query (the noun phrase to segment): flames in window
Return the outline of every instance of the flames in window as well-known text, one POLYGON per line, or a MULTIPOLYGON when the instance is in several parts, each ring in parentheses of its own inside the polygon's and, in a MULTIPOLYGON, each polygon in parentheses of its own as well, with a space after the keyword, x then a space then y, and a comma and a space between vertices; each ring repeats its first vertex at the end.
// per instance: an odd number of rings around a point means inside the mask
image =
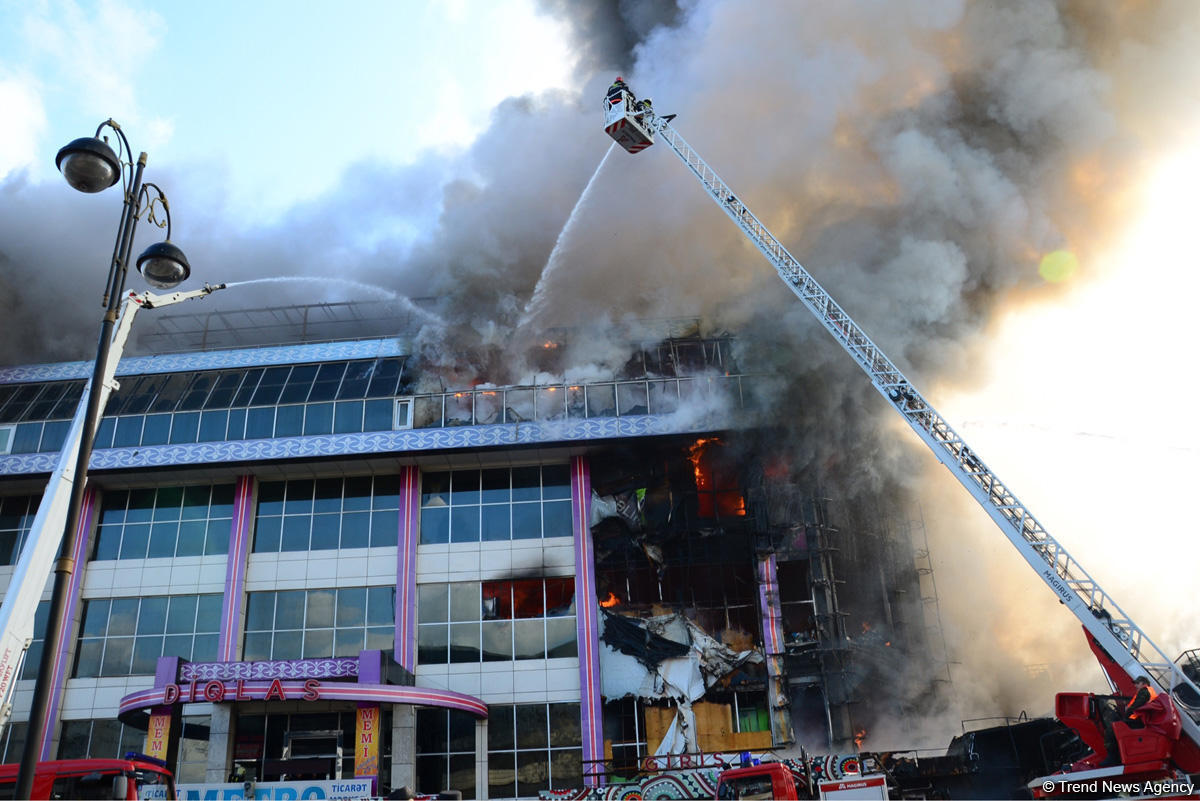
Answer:
POLYGON ((599 601, 599 605, 604 608, 611 608, 617 606, 620 602, 620 598, 610 591, 606 599, 599 601))
POLYGON ((692 464, 698 493, 698 509, 700 517, 739 517, 745 515, 745 501, 739 483, 736 465, 719 438, 710 437, 697 439, 688 449, 688 458, 692 464))

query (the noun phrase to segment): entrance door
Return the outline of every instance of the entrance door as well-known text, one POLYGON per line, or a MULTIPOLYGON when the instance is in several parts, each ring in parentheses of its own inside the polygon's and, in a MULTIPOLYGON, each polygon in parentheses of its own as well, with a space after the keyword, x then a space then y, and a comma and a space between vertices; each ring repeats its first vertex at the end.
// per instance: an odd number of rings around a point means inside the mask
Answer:
POLYGON ((290 732, 285 735, 283 760, 268 760, 264 767, 264 774, 276 774, 279 780, 330 780, 342 778, 342 732, 337 730, 290 732))

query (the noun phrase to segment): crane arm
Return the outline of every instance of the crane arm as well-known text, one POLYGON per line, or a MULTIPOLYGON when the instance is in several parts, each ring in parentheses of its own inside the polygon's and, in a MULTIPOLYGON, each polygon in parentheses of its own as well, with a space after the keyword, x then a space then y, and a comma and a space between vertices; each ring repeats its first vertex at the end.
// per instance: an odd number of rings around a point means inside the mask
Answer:
MULTIPOLYGON (((1190 699, 1200 698, 1200 692, 1181 670, 1116 603, 1066 549, 1047 532, 1030 511, 967 444, 879 348, 669 123, 673 116, 660 116, 647 102, 627 115, 635 123, 651 138, 660 137, 699 180, 708 194, 771 263, 782 280, 871 379, 873 385, 985 510, 1038 575, 1130 676, 1146 674, 1162 688, 1175 691, 1190 686, 1190 699)), ((1199 711, 1184 704, 1183 726, 1193 741, 1200 743, 1199 711)), ((608 132, 621 143, 612 129, 608 132)))

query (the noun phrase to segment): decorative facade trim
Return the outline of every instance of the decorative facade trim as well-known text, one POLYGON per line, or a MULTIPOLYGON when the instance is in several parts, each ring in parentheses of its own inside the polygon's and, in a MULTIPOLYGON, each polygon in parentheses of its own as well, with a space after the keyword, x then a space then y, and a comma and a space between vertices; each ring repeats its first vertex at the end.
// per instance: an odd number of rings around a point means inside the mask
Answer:
MULTIPOLYGON (((399 339, 379 339, 260 348, 252 348, 125 358, 121 360, 116 372, 117 376, 153 374, 330 361, 393 357, 407 355, 407 349, 399 339)), ((91 360, 0 368, 0 384, 23 383, 84 379, 90 377, 94 366, 91 360)))
POLYGON ((240 476, 235 485, 234 507, 227 555, 227 568, 222 607, 221 629, 217 655, 219 659, 228 662, 237 658, 243 625, 243 613, 245 581, 250 537, 254 511, 256 481, 253 476, 240 476))
POLYGON ((331 658, 288 660, 268 660, 248 662, 227 662, 181 663, 179 667, 179 680, 184 682, 197 681, 217 681, 325 678, 338 678, 357 677, 359 673, 359 657, 339 657, 331 658))
POLYGON ((401 483, 400 498, 400 525, 397 555, 397 590, 395 624, 395 658, 400 665, 411 672, 415 672, 417 635, 416 621, 417 551, 419 532, 420 494, 420 471, 414 466, 402 466, 400 476, 401 483))
POLYGON ((605 754, 603 739, 598 635, 598 603, 595 582, 594 552, 590 526, 590 504, 591 492, 589 464, 583 456, 575 456, 571 462, 572 517, 576 578, 577 638, 581 691, 581 714, 582 758, 585 769, 584 781, 587 786, 597 786, 603 779, 602 767, 605 754), (599 765, 601 773, 595 772, 599 765))
MULTIPOLYGON (((127 469, 166 466, 248 462, 368 454, 400 453, 584 441, 711 431, 727 426, 731 420, 672 414, 597 418, 569 421, 532 422, 311 436, 106 449, 93 452, 89 470, 127 469)), ((57 458, 56 452, 0 456, 0 475, 50 473, 57 458)))

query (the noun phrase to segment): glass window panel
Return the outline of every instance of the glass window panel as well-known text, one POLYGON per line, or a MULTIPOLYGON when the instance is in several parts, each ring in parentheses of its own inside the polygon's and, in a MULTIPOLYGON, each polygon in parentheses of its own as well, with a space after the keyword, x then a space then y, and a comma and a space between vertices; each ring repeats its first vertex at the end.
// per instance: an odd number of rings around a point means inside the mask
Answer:
POLYGON ((577 647, 576 622, 574 617, 547 618, 546 625, 547 658, 573 658, 578 656, 577 647))
POLYGON ((299 405, 281 406, 276 409, 276 416, 274 436, 278 437, 299 436, 302 432, 303 427, 304 407, 299 405))
POLYGON ((517 797, 536 797, 539 790, 548 789, 549 778, 548 765, 548 752, 544 751, 517 752, 517 797))
POLYGON ((219 642, 219 635, 215 634, 198 634, 194 637, 191 661, 205 661, 207 662, 216 661, 219 642))
POLYGON ((288 366, 267 368, 259 382, 258 386, 250 403, 251 406, 264 406, 278 403, 281 391, 292 368, 288 366))
POLYGON ((544 502, 542 509, 543 524, 542 522, 543 537, 568 537, 572 535, 572 522, 571 505, 569 501, 544 502))
POLYGON ((246 438, 246 416, 247 414, 245 409, 232 409, 229 413, 229 418, 227 434, 227 439, 234 441, 246 438))
POLYGON ((573 576, 563 578, 549 578, 545 579, 547 615, 552 617, 575 614, 575 589, 573 576))
POLYGON ((566 393, 555 386, 536 390, 536 414, 538 420, 553 420, 562 419, 565 415, 565 405, 566 393))
POLYGON ((390 651, 394 650, 394 627, 373 627, 367 629, 366 638, 366 649, 375 650, 390 651))
POLYGON ((84 619, 82 627, 82 636, 103 636, 106 632, 110 607, 110 600, 90 600, 85 602, 84 611, 84 619))
POLYGON ((192 374, 184 373, 171 374, 158 388, 156 397, 149 407, 150 412, 169 412, 174 411, 179 400, 192 378, 192 374))
POLYGON ((110 637, 105 641, 104 654, 100 675, 105 676, 122 676, 129 675, 129 670, 132 657, 133 637, 120 637, 116 638, 110 637))
POLYGON ((475 421, 479 426, 501 422, 503 396, 499 391, 491 390, 482 390, 475 393, 475 421))
POLYGON ((344 498, 342 507, 344 511, 362 511, 371 509, 372 481, 371 476, 358 476, 344 479, 343 490, 344 498))
POLYGON ((438 507, 448 505, 449 501, 450 479, 450 474, 446 472, 435 472, 422 474, 422 506, 429 506, 438 507))
POLYGON ((480 533, 480 507, 476 506, 451 507, 451 541, 455 543, 479 541, 480 533))
POLYGON ((304 435, 321 435, 333 433, 333 403, 321 403, 319 404, 311 404, 306 407, 306 413, 304 429, 304 435))
POLYGON ((254 368, 249 370, 245 371, 243 379, 231 405, 237 407, 244 407, 249 405, 250 398, 252 397, 264 372, 264 368, 254 368))
POLYGON ((125 491, 115 490, 106 490, 104 493, 101 514, 101 524, 118 523, 125 521, 125 507, 128 501, 129 493, 125 491))
POLYGON ((306 401, 318 369, 317 365, 299 365, 294 367, 280 396, 278 402, 282 404, 293 403, 302 403, 306 401))
MULTIPOLYGON (((488 770, 488 798, 506 798, 517 797, 515 779, 516 779, 515 756, 513 752, 489 753, 487 762, 488 770)), ((489 718, 489 734, 491 722, 489 718)))
POLYGON ((679 405, 679 397, 677 383, 673 381, 649 381, 650 392, 649 396, 650 412, 654 414, 669 414, 675 412, 679 405))
POLYGON ((546 465, 541 468, 543 489, 542 499, 570 499, 570 474, 568 465, 546 465))
POLYGON ((357 656, 364 649, 365 635, 365 630, 361 628, 352 628, 344 629, 340 628, 336 630, 333 656, 340 657, 357 656))
POLYGON ((99 561, 114 560, 118 558, 123 527, 119 525, 103 525, 99 527, 94 559, 99 561))
POLYGON ((170 444, 186 444, 196 442, 200 414, 196 412, 176 413, 173 418, 170 439, 170 444))
POLYGON ((246 634, 244 639, 243 656, 243 661, 258 661, 271 659, 271 648, 272 634, 268 632, 251 632, 246 634))
POLYGON ((148 597, 141 599, 140 610, 137 624, 136 633, 140 635, 155 634, 160 634, 164 632, 166 624, 168 597, 148 597))
POLYGON ((163 656, 176 656, 190 660, 192 656, 193 644, 193 637, 190 633, 181 635, 168 635, 164 638, 163 649, 163 656))
POLYGON ((367 624, 372 625, 391 625, 395 623, 394 608, 395 588, 390 586, 369 588, 367 592, 368 600, 367 624))
POLYGON ((540 500, 540 469, 536 466, 532 467, 512 468, 512 500, 517 501, 540 500))
POLYGON ((318 513, 327 512, 341 512, 342 479, 324 479, 315 482, 315 497, 313 510, 318 513))
POLYGON ((480 661, 480 623, 456 623, 450 626, 450 663, 468 663, 480 661))
MULTIPOLYGON (((310 550, 326 550, 339 548, 339 514, 317 514, 312 517, 312 532, 310 550)), ((302 518, 285 518, 289 520, 302 518)))
POLYGON ((540 538, 542 517, 541 512, 541 505, 536 503, 519 503, 512 506, 512 533, 513 539, 521 539, 540 538))
POLYGON ((518 660, 527 659, 543 659, 545 655, 544 624, 543 618, 529 620, 514 620, 514 658, 518 660))
POLYGON ((550 785, 554 787, 561 787, 582 786, 583 782, 582 767, 582 749, 553 750, 550 755, 551 764, 550 785))
POLYGON ((515 707, 515 726, 517 734, 517 749, 548 747, 547 726, 547 706, 540 704, 522 704, 515 707))
POLYGON ((439 755, 427 755, 416 758, 416 777, 417 786, 421 788, 433 787, 440 788, 446 786, 448 773, 448 757, 439 755))
POLYGON ((510 518, 510 505, 504 504, 502 505, 491 505, 482 507, 482 541, 503 541, 511 539, 510 518))
POLYGON ((366 620, 366 613, 367 593, 366 588, 344 588, 337 591, 337 603, 335 625, 340 628, 351 626, 362 626, 366 620))
POLYGON ((78 405, 78 401, 82 396, 84 382, 72 382, 63 386, 64 390, 58 400, 46 414, 47 419, 60 419, 73 417, 78 405))
POLYGON ((242 378, 242 373, 238 371, 225 371, 218 374, 214 387, 204 405, 204 409, 222 409, 230 406, 233 398, 242 378))
POLYGON ((150 529, 149 524, 138 524, 136 525, 127 525, 123 533, 119 559, 144 559, 146 555, 150 529))
POLYGON ((171 425, 172 415, 163 413, 145 416, 141 444, 146 445, 160 445, 168 442, 171 425))
POLYGON ((246 439, 258 439, 271 438, 274 434, 275 407, 253 408, 247 412, 245 436, 246 439))
POLYGON ((220 632, 222 610, 222 594, 205 594, 198 597, 196 632, 220 632))
POLYGON ((514 734, 514 707, 509 705, 501 706, 489 706, 489 714, 487 736, 487 747, 490 752, 496 750, 509 750, 514 748, 515 739, 514 734))
POLYGON ((340 390, 337 394, 338 399, 360 399, 365 397, 375 362, 369 360, 351 362, 346 366, 345 375, 340 390))
POLYGON ((305 605, 305 591, 281 591, 277 593, 275 630, 299 629, 303 627, 303 616, 305 605))
POLYGON ((418 595, 418 623, 435 623, 448 621, 448 595, 449 585, 443 584, 422 584, 417 587, 418 595))
POLYGON ((92 721, 88 720, 63 721, 62 740, 59 756, 60 759, 81 759, 88 757, 87 746, 90 736, 92 721))
POLYGON ((418 754, 443 752, 447 751, 448 725, 448 711, 440 709, 418 708, 416 712, 416 750, 418 754))
POLYGON ((331 589, 321 589, 307 591, 307 615, 304 626, 308 629, 324 627, 330 627, 334 626, 335 602, 335 591, 331 589))
POLYGON ((341 519, 341 533, 340 548, 364 548, 369 546, 370 526, 370 514, 366 512, 346 513, 341 519))
POLYGON ((208 522, 206 540, 204 550, 205 555, 227 554, 231 529, 231 521, 227 519, 215 519, 208 522))
POLYGON ((144 419, 142 416, 117 417, 117 426, 113 444, 114 447, 128 447, 140 444, 142 428, 144 419))
POLYGON ((418 397, 414 400, 413 421, 413 428, 438 427, 443 426, 442 409, 443 399, 441 395, 432 397, 418 397))
POLYGON ((247 631, 268 631, 272 629, 274 617, 275 596, 274 592, 256 592, 248 594, 246 625, 247 631))
POLYGON ((97 432, 93 442, 94 449, 106 449, 112 447, 112 440, 114 435, 116 422, 114 417, 106 417, 101 420, 100 424, 97 428, 97 432))
POLYGON ((362 401, 344 401, 335 404, 334 433, 354 433, 362 431, 363 405, 362 401))
POLYGON ((207 516, 211 489, 208 485, 196 485, 184 488, 182 503, 181 518, 185 520, 201 519, 207 516))
POLYGON ((315 482, 310 480, 287 481, 286 490, 285 513, 290 515, 309 513, 313 512, 313 501, 315 482))
POLYGON ((285 552, 309 551, 310 533, 312 518, 308 516, 300 516, 288 516, 283 519, 283 526, 280 550, 285 552))
POLYGON ((261 517, 256 521, 254 544, 253 551, 257 553, 270 553, 279 551, 282 525, 282 517, 273 516, 269 517, 261 517))
POLYGON ((47 418, 51 409, 55 406, 66 388, 64 383, 41 384, 41 391, 34 402, 27 407, 22 419, 27 420, 43 420, 47 418))
POLYGON ((382 431, 391 430, 393 426, 393 405, 391 400, 374 400, 365 402, 364 422, 362 427, 362 431, 382 431))
POLYGON ((448 752, 457 753, 470 752, 473 756, 475 749, 475 733, 476 727, 474 717, 468 713, 456 710, 449 710, 449 727, 447 744, 448 752))
POLYGON ((642 415, 647 413, 648 409, 647 403, 646 386, 645 382, 618 383, 617 390, 618 413, 622 416, 631 415, 642 415))
POLYGON ((74 675, 81 678, 90 677, 96 677, 100 675, 101 660, 104 640, 100 639, 82 639, 78 648, 74 675))
POLYGON ((155 489, 138 489, 130 492, 126 517, 126 522, 150 522, 155 498, 155 489))
POLYGON ((342 376, 347 366, 343 363, 328 363, 320 366, 316 379, 309 397, 309 402, 333 400, 338 393, 338 387, 342 380, 342 376))
MULTIPOLYGON (((178 538, 175 556, 197 556, 203 554, 208 524, 202 520, 190 520, 180 523, 178 529, 178 538)), ((153 551, 153 541, 150 547, 153 551)))
POLYGON ((481 502, 486 503, 506 503, 510 501, 511 497, 509 484, 510 480, 510 471, 506 468, 481 471, 482 489, 481 502))
POLYGON ((400 479, 398 475, 381 475, 374 477, 374 492, 373 505, 375 509, 399 509, 400 479))
POLYGON ((418 626, 418 663, 423 664, 446 664, 448 660, 448 626, 444 624, 426 624, 418 626))
POLYGON ((392 396, 397 394, 397 386, 401 372, 402 360, 398 358, 376 360, 369 388, 366 397, 375 398, 392 396))
POLYGON ((586 388, 587 402, 587 417, 611 417, 616 415, 615 394, 614 385, 608 384, 590 385, 586 388))
POLYGON ((39 446, 39 452, 52 452, 61 450, 70 427, 70 421, 59 421, 44 423, 42 435, 39 446))
MULTIPOLYGON (((276 633, 273 638, 272 647, 272 659, 297 659, 302 658, 303 637, 299 632, 289 632, 276 633)), ((322 654, 326 657, 330 654, 322 654)))
POLYGON ((16 428, 10 449, 11 454, 34 453, 38 452, 43 426, 43 422, 35 423, 21 423, 16 428))
POLYGON ((371 542, 371 547, 396 546, 398 541, 399 531, 399 514, 397 510, 385 510, 372 513, 371 542))
POLYGON ((226 410, 219 411, 206 411, 201 414, 201 418, 198 435, 198 442, 205 442, 225 440, 229 414, 226 410))
POLYGON ((453 471, 451 487, 451 504, 455 506, 466 504, 479 504, 481 495, 480 489, 481 471, 470 470, 472 471, 453 471))
POLYGON ((164 487, 157 490, 152 517, 153 521, 179 520, 183 493, 183 489, 178 487, 164 487))
POLYGON ((511 582, 513 589, 513 618, 541 618, 544 614, 543 579, 525 579, 511 582))
POLYGON ((231 519, 233 509, 235 489, 234 483, 212 486, 212 499, 209 514, 212 518, 222 517, 231 519))
POLYGON ((195 624, 197 605, 197 596, 174 596, 169 599, 169 606, 166 624, 166 633, 175 634, 192 633, 195 629, 195 624))
POLYGON ((259 485, 258 500, 258 511, 259 515, 283 514, 283 505, 285 482, 264 482, 259 485))
POLYGON ((513 630, 511 621, 490 621, 482 623, 482 655, 483 661, 511 661, 513 657, 513 630))
POLYGON ((450 622, 471 621, 477 621, 481 619, 481 606, 480 585, 471 582, 449 584, 450 616, 450 622))
MULTIPOLYGON (((320 658, 333 656, 333 645, 334 633, 332 629, 323 629, 313 630, 304 631, 304 639, 303 658, 320 658)), ((275 644, 278 648, 278 638, 275 644)))
POLYGON ((420 525, 420 544, 444 544, 449 542, 449 508, 425 508, 421 510, 420 525))
POLYGON ((148 558, 168 558, 174 556, 176 541, 180 525, 176 522, 161 522, 153 524, 151 531, 148 552, 148 558))
POLYGON ((162 655, 163 641, 163 636, 153 636, 151 637, 137 637, 135 641, 132 664, 130 670, 131 674, 154 674, 158 657, 162 655))
POLYGON ((176 410, 198 410, 202 408, 215 381, 215 373, 208 372, 196 374, 193 381, 185 392, 176 410))

